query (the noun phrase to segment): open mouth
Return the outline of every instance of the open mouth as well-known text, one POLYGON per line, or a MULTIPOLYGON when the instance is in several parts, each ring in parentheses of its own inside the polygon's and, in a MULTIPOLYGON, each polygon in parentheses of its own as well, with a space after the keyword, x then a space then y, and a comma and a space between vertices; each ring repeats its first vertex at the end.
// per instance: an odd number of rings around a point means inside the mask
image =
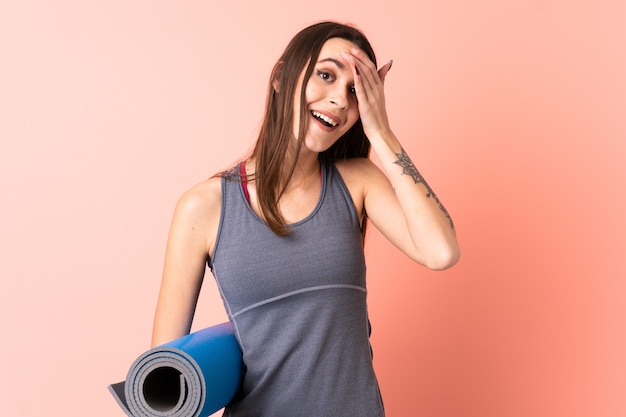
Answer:
POLYGON ((310 111, 314 118, 315 118, 319 121, 325 126, 330 127, 335 127, 337 124, 337 122, 329 117, 325 115, 315 111, 310 111))

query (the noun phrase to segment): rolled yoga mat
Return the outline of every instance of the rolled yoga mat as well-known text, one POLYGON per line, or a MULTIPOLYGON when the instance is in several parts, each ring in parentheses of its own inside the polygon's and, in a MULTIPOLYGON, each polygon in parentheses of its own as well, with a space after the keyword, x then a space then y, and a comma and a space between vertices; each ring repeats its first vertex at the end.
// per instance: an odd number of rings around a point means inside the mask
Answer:
POLYGON ((190 334, 147 351, 138 357, 129 369, 126 380, 108 387, 122 409, 131 417, 206 417, 226 406, 233 399, 239 388, 243 377, 242 353, 236 340, 231 323, 223 323, 190 334))

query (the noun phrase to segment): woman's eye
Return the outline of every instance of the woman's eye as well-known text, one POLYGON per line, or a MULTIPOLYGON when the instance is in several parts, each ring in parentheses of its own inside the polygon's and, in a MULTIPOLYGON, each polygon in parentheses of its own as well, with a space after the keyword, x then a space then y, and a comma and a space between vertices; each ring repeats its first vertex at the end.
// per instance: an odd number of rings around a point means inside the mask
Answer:
POLYGON ((322 71, 318 70, 317 73, 320 78, 325 81, 332 81, 333 79, 332 75, 328 72, 326 71, 322 71))
POLYGON ((354 85, 350 87, 349 90, 350 94, 355 95, 356 95, 356 90, 354 85))

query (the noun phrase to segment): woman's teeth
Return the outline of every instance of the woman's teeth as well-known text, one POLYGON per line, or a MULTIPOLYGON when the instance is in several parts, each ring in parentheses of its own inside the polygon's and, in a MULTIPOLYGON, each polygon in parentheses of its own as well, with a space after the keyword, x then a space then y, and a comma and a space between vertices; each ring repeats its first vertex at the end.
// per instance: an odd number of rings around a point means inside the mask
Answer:
POLYGON ((312 115, 323 122, 326 126, 333 127, 337 125, 337 122, 327 116, 315 111, 311 111, 312 115))

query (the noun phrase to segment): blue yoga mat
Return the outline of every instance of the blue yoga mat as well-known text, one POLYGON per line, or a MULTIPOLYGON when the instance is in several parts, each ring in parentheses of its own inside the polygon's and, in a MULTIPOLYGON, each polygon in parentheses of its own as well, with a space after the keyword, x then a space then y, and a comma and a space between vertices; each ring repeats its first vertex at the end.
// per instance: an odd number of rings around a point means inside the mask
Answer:
POLYGON ((243 369, 242 354, 230 323, 223 323, 193 333, 149 350, 137 358, 130 368, 126 380, 108 387, 122 409, 131 417, 206 417, 226 406, 233 399, 239 388, 243 377, 243 369))

